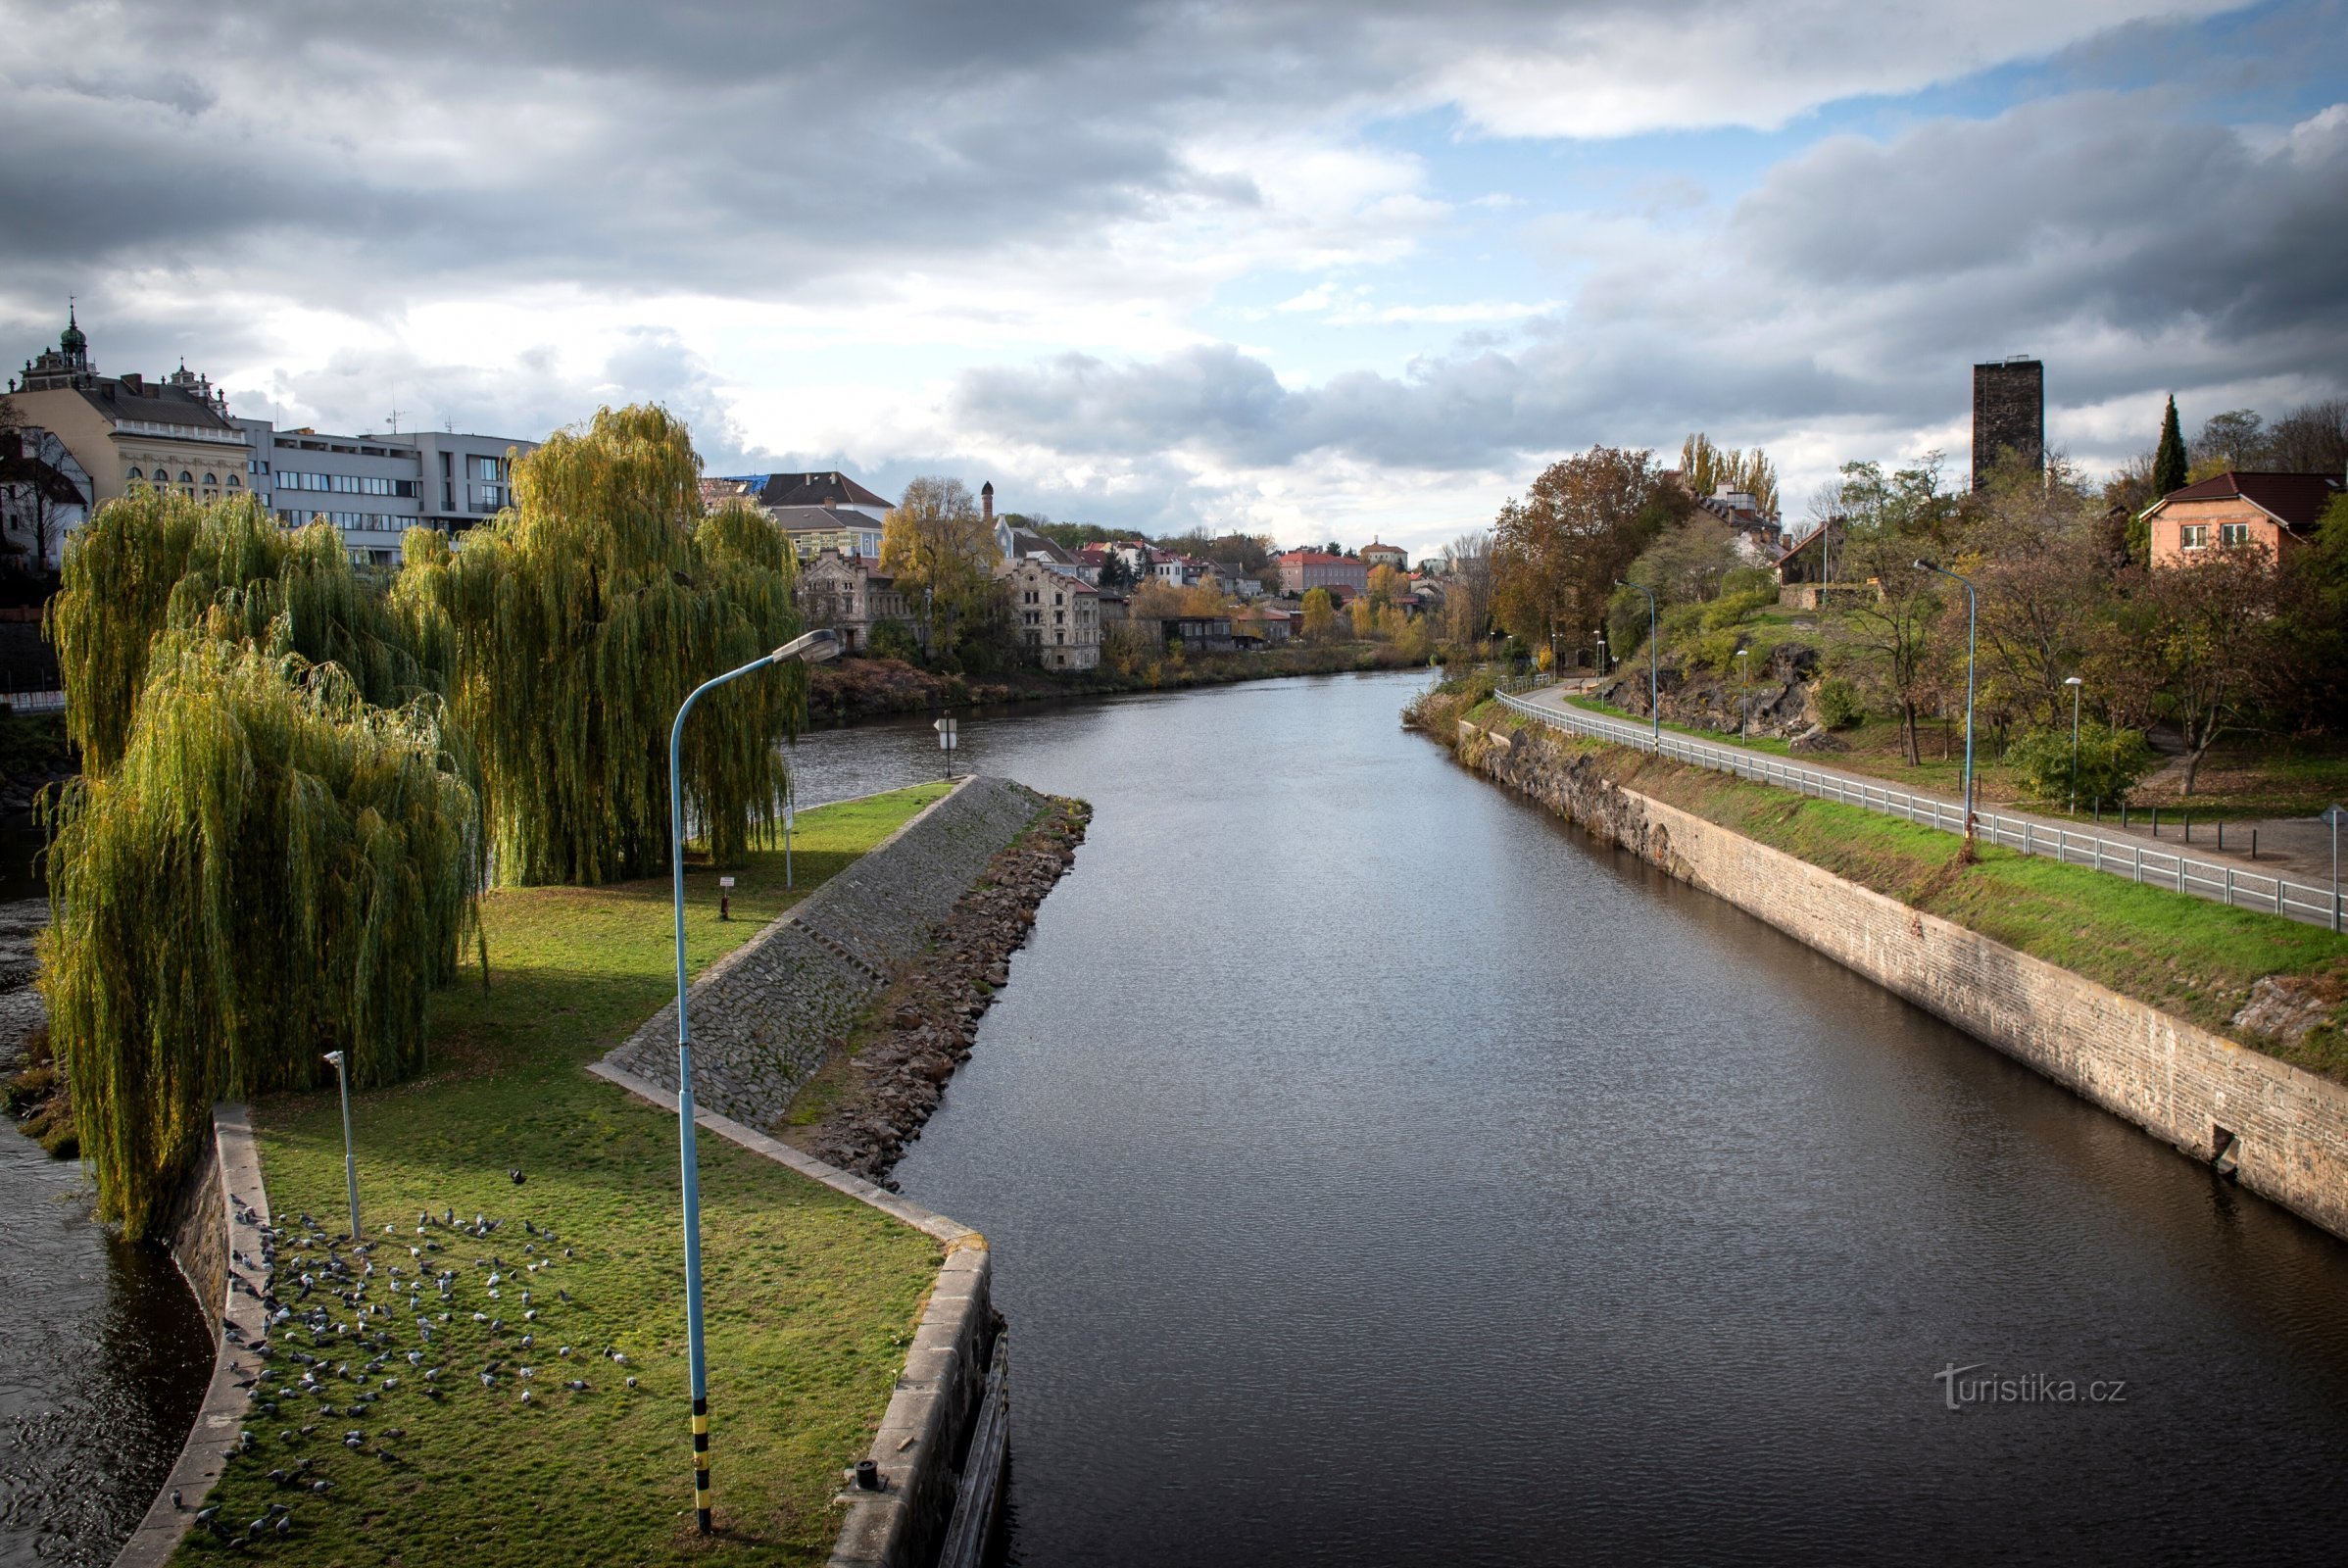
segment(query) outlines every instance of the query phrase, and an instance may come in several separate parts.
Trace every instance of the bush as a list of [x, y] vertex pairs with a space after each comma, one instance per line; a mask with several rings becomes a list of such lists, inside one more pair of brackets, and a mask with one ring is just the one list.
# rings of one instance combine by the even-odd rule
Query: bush
[[905, 622], [896, 617], [883, 617], [874, 623], [868, 635], [867, 648], [872, 657], [900, 660], [907, 663], [919, 663], [920, 649], [917, 637]]
[[1820, 720], [1828, 729], [1841, 729], [1856, 723], [1864, 717], [1865, 710], [1856, 687], [1848, 679], [1839, 676], [1826, 678], [1816, 690], [1815, 701]]
[[1702, 624], [1709, 631], [1741, 623], [1758, 612], [1776, 604], [1778, 590], [1774, 583], [1767, 586], [1727, 594], [1703, 608]]
[[[2141, 732], [2126, 729], [2115, 730], [2094, 721], [2083, 721], [2079, 731], [2077, 796], [2080, 803], [2117, 801], [2153, 768], [2158, 760]], [[2068, 801], [2073, 792], [2072, 735], [2066, 726], [2027, 731], [2008, 748], [2005, 760], [2012, 766], [2027, 796], [2045, 802]]]

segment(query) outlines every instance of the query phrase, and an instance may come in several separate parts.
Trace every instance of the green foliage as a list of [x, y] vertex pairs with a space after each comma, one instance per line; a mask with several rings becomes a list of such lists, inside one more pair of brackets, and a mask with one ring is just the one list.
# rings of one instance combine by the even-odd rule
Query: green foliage
[[[2076, 791], [2079, 802], [2118, 802], [2154, 767], [2158, 760], [2142, 733], [2129, 729], [2114, 729], [2089, 718], [2079, 724]], [[2029, 730], [2007, 747], [2004, 760], [2028, 797], [2048, 802], [2068, 800], [2074, 792], [2072, 736], [2068, 726]]]
[[1778, 589], [1774, 580], [1764, 585], [1750, 586], [1737, 592], [1727, 593], [1704, 607], [1701, 623], [1708, 631], [1741, 624], [1757, 612], [1775, 606], [1778, 601]]
[[1820, 720], [1828, 729], [1841, 729], [1858, 722], [1865, 717], [1864, 705], [1854, 684], [1844, 677], [1832, 676], [1821, 681], [1816, 689], [1815, 702]]
[[356, 1083], [383, 1084], [424, 1062], [427, 995], [452, 972], [473, 922], [478, 852], [476, 800], [443, 745], [439, 700], [426, 696], [393, 710], [370, 707], [339, 665], [315, 665], [288, 650], [283, 621], [247, 645], [174, 627], [155, 640], [129, 741], [113, 769], [76, 779], [50, 808], [52, 923], [42, 942], [44, 994], [103, 1212], [134, 1236], [150, 1235], [207, 1127], [214, 1100], [315, 1083], [324, 1050], [347, 1051]]
[[[420, 559], [394, 594], [418, 628], [448, 616], [459, 657], [454, 710], [477, 744], [495, 870], [501, 881], [593, 883], [645, 874], [666, 862], [668, 830], [667, 739], [676, 710], [698, 682], [745, 663], [797, 635], [792, 554], [770, 522], [747, 509], [702, 516], [698, 461], [683, 425], [658, 407], [600, 411], [585, 431], [561, 431], [514, 466], [518, 510], [504, 513], [448, 559]], [[733, 683], [697, 705], [682, 749], [687, 808], [721, 863], [738, 859], [752, 841], [772, 841], [789, 777], [777, 741], [795, 733], [805, 714], [806, 670], [795, 664]]]
[[918, 662], [920, 650], [918, 640], [911, 628], [896, 617], [885, 617], [873, 623], [867, 636], [867, 647], [874, 657], [896, 659], [910, 662]]
[[2188, 473], [2188, 459], [2175, 399], [2173, 394], [2168, 400], [2154, 460], [2152, 489], [2156, 499], [2185, 486]]
[[69, 698], [66, 722], [88, 769], [110, 770], [128, 743], [152, 644], [166, 628], [178, 628], [248, 646], [273, 640], [313, 663], [337, 663], [368, 702], [394, 707], [421, 693], [445, 691], [446, 664], [428, 668], [411, 651], [401, 622], [351, 566], [338, 531], [322, 523], [288, 532], [250, 496], [204, 505], [181, 495], [141, 487], [102, 508], [86, 526], [69, 537], [59, 592], [50, 607], [48, 625]]

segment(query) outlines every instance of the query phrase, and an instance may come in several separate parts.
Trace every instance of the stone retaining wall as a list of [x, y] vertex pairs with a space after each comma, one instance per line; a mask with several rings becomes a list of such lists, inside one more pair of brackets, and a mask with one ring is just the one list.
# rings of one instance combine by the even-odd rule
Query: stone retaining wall
[[1688, 883], [1714, 893], [2203, 1161], [2218, 1158], [2220, 1128], [2239, 1140], [2230, 1156], [2241, 1183], [2335, 1234], [2348, 1237], [2348, 1090], [1938, 917], [1926, 913], [1747, 837], [1615, 784], [1586, 759], [1572, 760], [1541, 734], [1520, 733], [1512, 740], [1463, 722], [1456, 751], [1463, 761]]
[[[1045, 808], [1043, 796], [1003, 778], [971, 775], [731, 955], [709, 965], [691, 988], [696, 1100], [708, 1108], [756, 1127], [769, 1126], [896, 968], [925, 949], [931, 931], [986, 867]], [[675, 1004], [671, 1002], [605, 1059], [615, 1070], [672, 1093], [677, 1088]]]
[[[207, 1327], [218, 1343], [213, 1378], [177, 1461], [143, 1518], [116, 1558], [116, 1568], [155, 1568], [169, 1560], [220, 1474], [249, 1406], [245, 1388], [263, 1365], [254, 1353], [225, 1337], [221, 1320], [233, 1322], [245, 1343], [265, 1340], [268, 1330], [260, 1296], [269, 1290], [268, 1277], [250, 1268], [240, 1271], [231, 1264], [231, 1250], [254, 1259], [266, 1255], [260, 1229], [271, 1221], [247, 1106], [223, 1102], [214, 1107], [214, 1137], [175, 1203], [169, 1235], [172, 1253], [203, 1306]], [[171, 1497], [179, 1491], [183, 1506], [175, 1507]], [[246, 1289], [231, 1285], [241, 1272]]]

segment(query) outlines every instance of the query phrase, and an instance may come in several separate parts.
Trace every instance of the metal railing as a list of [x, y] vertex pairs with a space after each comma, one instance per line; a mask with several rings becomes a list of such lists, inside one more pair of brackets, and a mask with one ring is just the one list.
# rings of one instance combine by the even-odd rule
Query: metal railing
[[[2338, 891], [2146, 847], [2139, 839], [2119, 839], [1977, 809], [1976, 832], [1982, 841], [2209, 900], [2340, 929], [2343, 911]], [[1661, 736], [1661, 756], [1962, 835], [1963, 807], [1929, 796], [1810, 768], [1740, 748], [1711, 745], [1667, 731]], [[1650, 727], [1573, 708], [1538, 706], [1521, 701], [1507, 685], [1497, 691], [1502, 704], [1535, 722], [1643, 750], [1657, 750]]]

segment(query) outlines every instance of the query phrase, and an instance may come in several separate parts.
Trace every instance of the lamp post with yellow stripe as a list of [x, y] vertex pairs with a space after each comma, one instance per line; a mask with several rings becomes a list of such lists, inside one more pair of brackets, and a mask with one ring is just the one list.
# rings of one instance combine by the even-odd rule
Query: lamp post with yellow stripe
[[707, 1536], [711, 1529], [709, 1460], [709, 1426], [699, 1223], [699, 1186], [688, 1004], [684, 899], [684, 829], [681, 781], [681, 737], [686, 719], [697, 700], [709, 691], [755, 672], [795, 660], [812, 663], [835, 657], [841, 645], [835, 631], [817, 629], [763, 657], [701, 684], [681, 704], [672, 725], [669, 763], [672, 879], [677, 999], [680, 1143], [695, 1503], [698, 1531]]

